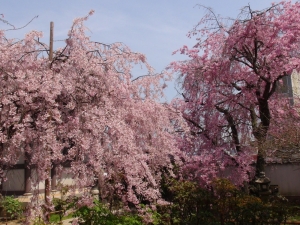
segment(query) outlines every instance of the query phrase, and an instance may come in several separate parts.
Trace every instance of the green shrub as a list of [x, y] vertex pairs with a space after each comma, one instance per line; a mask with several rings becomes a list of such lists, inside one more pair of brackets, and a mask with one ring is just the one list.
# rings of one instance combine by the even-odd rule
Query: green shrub
[[120, 216], [118, 215], [114, 215], [106, 206], [99, 202], [100, 201], [95, 200], [94, 202], [94, 206], [92, 207], [85, 206], [81, 207], [74, 212], [74, 217], [78, 217], [81, 224], [88, 225], [96, 224], [99, 225], [142, 225], [142, 219], [138, 216], [137, 215], [125, 214]]
[[60, 221], [64, 218], [69, 218], [70, 216], [68, 215], [64, 217], [65, 214], [67, 210], [74, 209], [76, 208], [76, 204], [78, 200], [78, 197], [72, 196], [67, 197], [69, 198], [53, 198], [52, 201], [54, 208], [54, 212], [52, 212], [50, 217], [57, 218], [54, 222], [58, 222], [56, 220]]
[[52, 202], [54, 206], [54, 210], [57, 211], [61, 211], [65, 209], [66, 201], [63, 200], [59, 198], [54, 198], [53, 197]]
[[213, 194], [210, 190], [204, 189], [199, 187], [197, 183], [189, 181], [180, 181], [173, 179], [169, 180], [164, 182], [166, 182], [164, 191], [164, 195], [168, 197], [169, 205], [157, 205], [157, 211], [153, 212], [152, 213], [153, 224], [158, 225], [163, 225], [172, 224], [176, 225], [183, 224], [213, 224], [216, 220], [215, 216], [213, 213], [212, 208], [213, 198]]
[[23, 210], [22, 203], [18, 201], [19, 200], [15, 198], [10, 196], [4, 196], [0, 201], [0, 205], [3, 209], [7, 217], [11, 218], [12, 219], [19, 218], [22, 216], [23, 212]]
[[246, 194], [241, 191], [229, 181], [225, 179], [216, 179], [208, 189], [202, 188], [195, 182], [174, 180], [164, 181], [169, 185], [165, 185], [164, 194], [168, 197], [169, 205], [157, 206], [157, 210], [152, 212], [153, 224], [156, 225], [167, 225], [171, 224], [178, 225], [199, 225], [203, 224], [212, 225], [217, 224], [222, 225], [259, 224], [278, 224], [285, 223], [288, 217], [294, 214], [296, 209], [289, 205], [278, 200], [271, 202], [263, 202], [260, 198]]

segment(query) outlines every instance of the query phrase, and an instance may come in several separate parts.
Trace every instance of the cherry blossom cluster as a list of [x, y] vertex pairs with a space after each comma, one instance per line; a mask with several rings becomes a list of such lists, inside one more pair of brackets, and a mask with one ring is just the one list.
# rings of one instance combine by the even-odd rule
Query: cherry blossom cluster
[[285, 123], [286, 119], [293, 119], [295, 126], [299, 125], [299, 113], [295, 99], [280, 91], [284, 79], [289, 79], [293, 71], [299, 71], [300, 59], [300, 2], [283, 1], [261, 11], [253, 11], [250, 6], [243, 8], [237, 19], [225, 20], [215, 14], [210, 8], [206, 8], [207, 13], [188, 35], [192, 37], [196, 37], [197, 43], [191, 48], [184, 46], [176, 52], [189, 56], [189, 60], [171, 63], [171, 68], [181, 76], [183, 93], [183, 99], [174, 100], [173, 105], [181, 110], [192, 131], [192, 141], [183, 138], [181, 148], [191, 156], [190, 167], [196, 172], [191, 174], [202, 183], [207, 184], [215, 177], [221, 175], [232, 179], [235, 183], [240, 184], [245, 180], [252, 179], [253, 175], [251, 163], [253, 162], [253, 155], [257, 155], [256, 172], [262, 172], [267, 149], [263, 145], [268, 140], [273, 139]]
[[[93, 42], [85, 33], [84, 21], [89, 17], [75, 19], [68, 35], [65, 47], [55, 50], [53, 60], [48, 60], [49, 47], [45, 44], [38, 41], [43, 34], [34, 30], [26, 35], [23, 40], [7, 39], [4, 32], [0, 31], [0, 80], [1, 84], [0, 105], [0, 169], [1, 179], [5, 178], [5, 171], [11, 166], [16, 164], [23, 155], [31, 168], [36, 168], [31, 178], [34, 186], [38, 189], [38, 184], [49, 177], [49, 171], [55, 164], [59, 177], [65, 169], [63, 165], [69, 163], [72, 167], [67, 171], [72, 174], [74, 181], [74, 188], [79, 189], [94, 186], [96, 179], [103, 194], [108, 189], [114, 189], [114, 193], [119, 194], [125, 203], [130, 202], [136, 205], [142, 200], [153, 202], [160, 198], [159, 187], [162, 169], [172, 170], [174, 164], [178, 159], [179, 149], [176, 143], [176, 124], [181, 122], [180, 114], [166, 104], [161, 104], [159, 99], [163, 96], [164, 81], [171, 78], [170, 73], [155, 74], [154, 70], [146, 61], [145, 55], [133, 52], [121, 42], [108, 45], [98, 42]], [[132, 67], [140, 65], [147, 69], [147, 74], [139, 77], [132, 75]]]

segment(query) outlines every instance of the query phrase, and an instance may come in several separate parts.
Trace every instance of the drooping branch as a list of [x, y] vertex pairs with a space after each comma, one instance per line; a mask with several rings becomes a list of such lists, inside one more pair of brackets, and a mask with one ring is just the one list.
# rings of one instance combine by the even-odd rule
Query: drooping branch
[[231, 129], [232, 134], [232, 138], [233, 138], [237, 153], [241, 151], [240, 140], [239, 142], [238, 132], [233, 116], [230, 114], [228, 110], [222, 108], [217, 105], [215, 105], [216, 109], [220, 112], [224, 114], [229, 126]]

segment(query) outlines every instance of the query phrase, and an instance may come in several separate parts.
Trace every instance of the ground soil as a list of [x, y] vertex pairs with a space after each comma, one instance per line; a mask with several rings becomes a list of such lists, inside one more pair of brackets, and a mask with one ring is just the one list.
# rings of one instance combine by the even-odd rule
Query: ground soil
[[[24, 220], [13, 220], [11, 221], [6, 221], [8, 222], [2, 221], [0, 221], [0, 225], [20, 225], [24, 224]], [[63, 220], [63, 225], [71, 225], [72, 221], [72, 219], [66, 219], [68, 220]]]

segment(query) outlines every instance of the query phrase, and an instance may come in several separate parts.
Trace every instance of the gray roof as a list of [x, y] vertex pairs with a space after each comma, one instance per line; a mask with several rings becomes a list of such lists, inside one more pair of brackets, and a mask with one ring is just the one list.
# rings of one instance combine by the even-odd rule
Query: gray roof
[[281, 149], [279, 150], [275, 150], [270, 156], [266, 157], [266, 163], [268, 164], [277, 163], [281, 164], [290, 163], [300, 163], [300, 149]]

